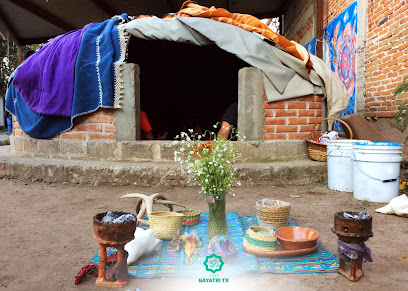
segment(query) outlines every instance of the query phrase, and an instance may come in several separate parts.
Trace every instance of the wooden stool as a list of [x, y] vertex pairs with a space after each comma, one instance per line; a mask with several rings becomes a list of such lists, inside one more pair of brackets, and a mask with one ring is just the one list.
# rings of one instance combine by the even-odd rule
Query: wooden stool
[[[117, 223], [102, 222], [101, 219], [107, 214], [106, 213], [100, 213], [94, 216], [94, 231], [95, 233], [93, 237], [100, 245], [100, 260], [98, 276], [96, 283], [97, 286], [110, 287], [125, 287], [127, 284], [127, 264], [125, 264], [126, 268], [125, 276], [122, 277], [113, 282], [107, 280], [106, 276], [107, 256], [106, 247], [112, 247], [117, 249], [117, 261], [121, 262], [125, 257], [124, 245], [126, 244], [134, 239], [134, 235], [137, 225], [137, 221], [132, 221]], [[119, 215], [128, 214], [123, 212], [114, 212]]]

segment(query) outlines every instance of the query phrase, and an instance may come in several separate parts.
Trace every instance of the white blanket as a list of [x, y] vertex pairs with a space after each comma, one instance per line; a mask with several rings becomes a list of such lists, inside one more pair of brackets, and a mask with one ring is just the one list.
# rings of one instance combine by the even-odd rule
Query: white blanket
[[264, 74], [265, 89], [268, 102], [272, 102], [314, 94], [324, 94], [327, 98], [329, 116], [337, 116], [347, 107], [349, 99], [345, 88], [339, 79], [321, 59], [311, 56], [314, 66], [310, 73], [307, 72], [303, 62], [278, 48], [278, 45], [271, 45], [271, 41], [265, 41], [263, 37], [235, 26], [205, 18], [185, 17], [176, 17], [169, 19], [163, 19], [155, 17], [148, 17], [134, 20], [122, 25], [125, 31], [135, 37], [154, 40], [163, 40], [194, 44], [199, 46], [213, 44], [245, 61], [252, 66], [261, 70]]

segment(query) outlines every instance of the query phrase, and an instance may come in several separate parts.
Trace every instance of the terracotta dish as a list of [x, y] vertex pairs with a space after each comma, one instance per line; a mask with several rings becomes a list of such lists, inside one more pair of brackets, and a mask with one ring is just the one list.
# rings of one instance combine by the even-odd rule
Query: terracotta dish
[[263, 252], [256, 251], [248, 249], [244, 246], [243, 248], [245, 252], [250, 253], [256, 256], [263, 257], [291, 257], [303, 255], [311, 253], [317, 250], [318, 249], [318, 245], [317, 244], [313, 246], [313, 247], [305, 249], [288, 250], [283, 248], [282, 246], [278, 245], [275, 251]]
[[305, 249], [311, 248], [316, 245], [316, 242], [319, 237], [319, 233], [316, 230], [304, 227], [296, 226], [289, 226], [287, 227], [283, 227], [278, 229], [275, 233], [277, 239], [282, 247], [288, 250], [292, 250]]

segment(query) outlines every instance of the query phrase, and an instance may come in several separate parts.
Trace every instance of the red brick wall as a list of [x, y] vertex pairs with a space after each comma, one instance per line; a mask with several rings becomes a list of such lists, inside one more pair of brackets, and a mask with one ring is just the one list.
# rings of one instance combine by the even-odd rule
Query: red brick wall
[[[323, 26], [324, 28], [336, 18], [340, 14], [356, 0], [323, 0]], [[300, 42], [307, 33], [314, 28], [313, 24], [316, 20], [316, 15], [312, 14], [306, 21], [298, 30], [294, 32], [293, 40]], [[297, 14], [296, 17], [300, 18], [302, 15]], [[311, 2], [310, 5], [315, 5], [315, 2]], [[313, 30], [313, 35], [317, 34]], [[302, 1], [298, 1], [299, 3], [303, 4]]]
[[[115, 120], [114, 113], [114, 109], [99, 109], [92, 113], [78, 117], [74, 119], [74, 127], [70, 130], [64, 133], [55, 136], [51, 139], [62, 139], [97, 140], [115, 140], [116, 136], [116, 128], [114, 124]], [[27, 136], [21, 129], [21, 128], [16, 120], [14, 123], [14, 134], [17, 136]]]
[[[401, 84], [404, 77], [408, 75], [408, 0], [368, 0], [368, 4], [367, 15], [368, 19], [366, 47], [367, 51], [365, 64], [366, 70], [364, 90], [365, 115], [372, 117], [391, 117], [396, 113], [398, 105], [402, 103], [408, 103], [408, 93], [401, 94], [397, 96], [393, 95], [396, 87]], [[323, 0], [323, 24], [325, 28], [330, 23], [349, 6], [356, 0]], [[307, 33], [308, 29], [312, 29], [312, 26], [304, 26], [295, 34], [299, 38]]]
[[22, 130], [18, 122], [14, 116], [13, 118], [13, 127], [14, 135], [17, 136], [27, 136]]
[[[265, 116], [264, 128], [265, 132], [263, 139], [266, 140], [283, 140], [304, 139], [307, 134], [311, 133], [314, 126], [315, 122], [319, 122], [322, 116], [322, 100], [321, 96], [310, 95], [281, 101], [268, 103], [265, 95], [263, 104]], [[320, 124], [315, 128], [320, 130]]]
[[354, 0], [323, 0], [323, 24], [324, 28], [330, 23], [339, 15], [349, 6], [356, 1]]
[[408, 76], [408, 5], [407, 1], [396, 0], [380, 1], [368, 0], [368, 7], [367, 48], [366, 64], [365, 105], [366, 115], [373, 117], [390, 117], [395, 114], [398, 105], [404, 102], [408, 102], [408, 94], [404, 93], [397, 96], [393, 96], [394, 90], [401, 82], [404, 76]]

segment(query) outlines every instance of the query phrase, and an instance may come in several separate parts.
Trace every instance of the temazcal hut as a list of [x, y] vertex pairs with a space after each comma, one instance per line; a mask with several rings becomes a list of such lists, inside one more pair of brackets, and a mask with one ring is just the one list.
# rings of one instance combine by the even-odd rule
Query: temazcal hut
[[[253, 16], [229, 12], [225, 9], [207, 8], [187, 0], [178, 12], [161, 18], [147, 16], [131, 17], [124, 14], [102, 22], [89, 24], [83, 28], [56, 37], [22, 63], [13, 75], [7, 92], [6, 107], [15, 117], [14, 135], [10, 141], [14, 153], [71, 159], [106, 159], [114, 161], [168, 161], [173, 159], [174, 148], [171, 142], [176, 134], [189, 128], [209, 129], [220, 120], [227, 107], [234, 102], [238, 102], [238, 130], [246, 137], [246, 141], [237, 141], [244, 150], [243, 160], [266, 161], [302, 158], [307, 156], [304, 136], [310, 132], [323, 116], [336, 117], [347, 107], [349, 98], [345, 87], [322, 60], [308, 53], [304, 47], [279, 35]], [[156, 136], [162, 134], [163, 140], [146, 141], [141, 138], [140, 111], [146, 112]]]

